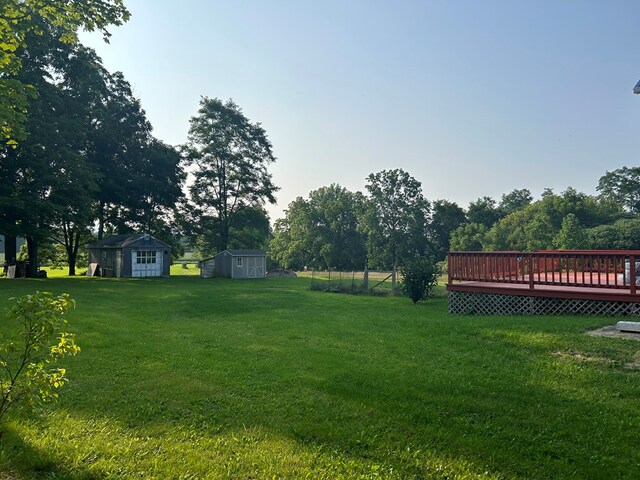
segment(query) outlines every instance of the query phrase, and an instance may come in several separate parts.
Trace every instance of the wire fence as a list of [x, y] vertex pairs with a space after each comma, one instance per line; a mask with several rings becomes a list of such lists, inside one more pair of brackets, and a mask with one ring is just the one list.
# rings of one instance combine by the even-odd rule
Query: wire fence
[[331, 270], [323, 271], [310, 270], [312, 271], [298, 273], [298, 276], [307, 276], [311, 278], [311, 289], [320, 291], [382, 295], [389, 295], [393, 294], [392, 281], [392, 273], [387, 271], [352, 271], [348, 272]]

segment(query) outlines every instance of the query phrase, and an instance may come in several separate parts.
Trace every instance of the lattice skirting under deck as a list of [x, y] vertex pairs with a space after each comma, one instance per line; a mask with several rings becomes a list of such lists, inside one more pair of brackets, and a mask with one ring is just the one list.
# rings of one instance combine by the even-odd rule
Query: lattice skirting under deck
[[581, 315], [604, 316], [640, 316], [640, 304], [632, 302], [619, 302], [596, 300], [553, 298], [507, 295], [449, 291], [448, 302], [449, 313], [456, 314], [495, 315]]

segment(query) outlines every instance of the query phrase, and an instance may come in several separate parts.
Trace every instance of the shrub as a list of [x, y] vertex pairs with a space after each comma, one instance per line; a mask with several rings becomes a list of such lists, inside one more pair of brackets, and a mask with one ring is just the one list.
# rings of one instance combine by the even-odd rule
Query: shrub
[[67, 383], [66, 370], [56, 366], [57, 362], [65, 356], [74, 356], [81, 350], [75, 343], [74, 335], [67, 331], [67, 322], [64, 317], [70, 309], [75, 308], [75, 302], [66, 293], [56, 297], [47, 292], [38, 292], [33, 295], [26, 295], [16, 300], [8, 314], [10, 321], [16, 321], [19, 325], [19, 330], [0, 344], [0, 420], [10, 406], [21, 402], [30, 405], [39, 402], [55, 401], [58, 397], [57, 389]]
[[415, 303], [426, 299], [432, 292], [437, 283], [437, 279], [440, 274], [440, 269], [432, 257], [416, 257], [400, 268], [403, 278], [401, 286], [403, 293], [409, 297]]

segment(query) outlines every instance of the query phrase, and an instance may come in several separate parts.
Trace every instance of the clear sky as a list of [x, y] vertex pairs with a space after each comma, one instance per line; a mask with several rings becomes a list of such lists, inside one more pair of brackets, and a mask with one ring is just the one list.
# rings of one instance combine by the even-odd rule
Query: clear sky
[[272, 219], [281, 217], [289, 202], [322, 186], [338, 183], [352, 190], [363, 190], [368, 173], [402, 167], [421, 182], [427, 199], [447, 198], [464, 206], [484, 194], [496, 198], [516, 188], [529, 188], [537, 198], [546, 186], [560, 192], [568, 186], [593, 194], [599, 178], [608, 170], [637, 165], [640, 154], [640, 97], [631, 90], [640, 77], [639, 1], [515, 0], [449, 0], [433, 1], [325, 0], [321, 1], [269, 0], [124, 0], [133, 16], [125, 26], [113, 29], [109, 46], [96, 35], [82, 35], [82, 42], [97, 49], [109, 71], [121, 70], [140, 98], [157, 137], [174, 146], [186, 142], [189, 118], [196, 113], [200, 96], [234, 99], [251, 121], [263, 123], [279, 160], [270, 168], [279, 190], [277, 206], [268, 208]]

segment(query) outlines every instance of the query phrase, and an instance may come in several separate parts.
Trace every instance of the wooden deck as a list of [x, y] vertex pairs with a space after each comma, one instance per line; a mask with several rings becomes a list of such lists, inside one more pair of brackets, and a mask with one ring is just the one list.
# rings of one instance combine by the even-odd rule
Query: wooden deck
[[[617, 303], [608, 310], [622, 314], [635, 314], [640, 311], [640, 278], [636, 276], [640, 271], [640, 251], [543, 251], [534, 253], [511, 252], [449, 252], [447, 289], [450, 293], [450, 311], [457, 314], [459, 309], [468, 309], [469, 303], [478, 306], [481, 301], [502, 303], [497, 309], [509, 311], [505, 304], [515, 305], [520, 298], [518, 309], [527, 304], [527, 298], [535, 298], [538, 304], [546, 303], [552, 306], [573, 300], [577, 310], [583, 311], [585, 305], [597, 306], [596, 310], [606, 313], [607, 309], [601, 306], [607, 303]], [[481, 309], [490, 311], [489, 307], [483, 305]], [[456, 302], [467, 306], [458, 307]], [[503, 297], [514, 297], [510, 301]]]
[[474, 292], [487, 294], [510, 295], [555, 298], [573, 298], [577, 299], [634, 302], [640, 303], [640, 295], [630, 293], [630, 289], [611, 289], [596, 287], [574, 286], [540, 285], [531, 290], [527, 285], [519, 284], [496, 283], [477, 281], [462, 282], [447, 284], [447, 291], [468, 292]]

